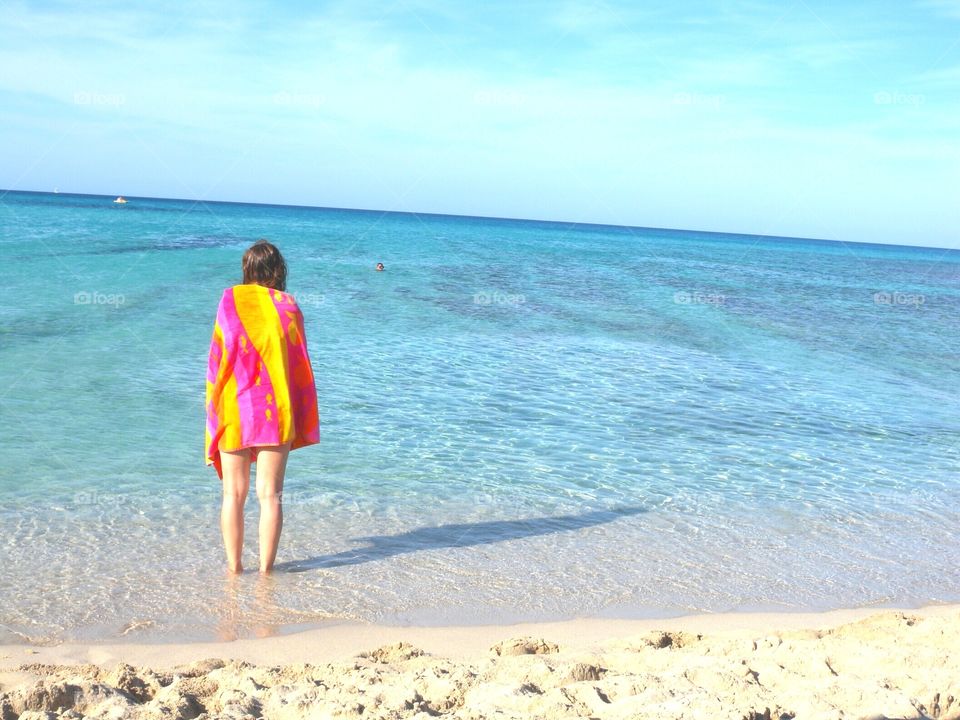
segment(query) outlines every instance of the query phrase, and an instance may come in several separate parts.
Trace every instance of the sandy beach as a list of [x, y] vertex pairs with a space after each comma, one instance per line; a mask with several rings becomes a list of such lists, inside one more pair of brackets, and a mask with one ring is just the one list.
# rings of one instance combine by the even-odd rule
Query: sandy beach
[[292, 634], [217, 643], [0, 645], [0, 719], [79, 718], [316, 718], [339, 717], [394, 718], [534, 718], [960, 718], [960, 605], [909, 610], [853, 610], [816, 614], [751, 614], [705, 615], [665, 620], [581, 620], [508, 626], [450, 627], [392, 627], [369, 625], [338, 625]]

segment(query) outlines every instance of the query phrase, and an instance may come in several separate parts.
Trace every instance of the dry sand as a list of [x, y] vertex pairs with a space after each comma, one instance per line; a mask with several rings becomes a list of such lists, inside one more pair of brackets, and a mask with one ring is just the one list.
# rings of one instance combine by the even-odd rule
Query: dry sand
[[0, 646], [0, 720], [52, 718], [401, 718], [701, 718], [719, 719], [798, 718], [960, 718], [960, 606], [940, 606], [910, 611], [846, 611], [813, 615], [742, 614], [702, 616], [656, 621], [590, 620], [511, 626], [460, 628], [417, 628], [341, 625], [296, 634], [223, 643], [24, 646]]

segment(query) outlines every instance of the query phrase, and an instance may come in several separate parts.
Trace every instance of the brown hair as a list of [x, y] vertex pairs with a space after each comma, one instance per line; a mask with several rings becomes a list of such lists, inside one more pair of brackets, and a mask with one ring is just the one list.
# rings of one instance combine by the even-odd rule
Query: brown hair
[[244, 253], [242, 261], [243, 284], [257, 284], [280, 291], [286, 291], [286, 284], [287, 266], [278, 248], [266, 240], [262, 239], [256, 242]]

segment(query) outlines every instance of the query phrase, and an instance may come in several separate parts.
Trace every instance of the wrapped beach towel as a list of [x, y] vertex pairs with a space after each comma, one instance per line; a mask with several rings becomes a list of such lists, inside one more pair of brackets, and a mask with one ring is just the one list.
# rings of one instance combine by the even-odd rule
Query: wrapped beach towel
[[220, 450], [232, 451], [250, 447], [281, 445], [289, 441], [294, 449], [319, 442], [319, 419], [314, 378], [308, 354], [301, 311], [290, 294], [258, 285], [247, 284], [225, 289], [219, 305], [209, 355], [206, 388], [206, 464], [213, 464], [222, 479]]

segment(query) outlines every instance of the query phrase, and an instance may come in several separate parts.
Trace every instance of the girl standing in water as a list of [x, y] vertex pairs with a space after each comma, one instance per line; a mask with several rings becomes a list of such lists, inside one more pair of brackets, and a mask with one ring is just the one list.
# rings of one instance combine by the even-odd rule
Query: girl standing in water
[[209, 355], [206, 388], [206, 464], [213, 464], [223, 484], [221, 525], [229, 572], [240, 573], [243, 569], [241, 559], [244, 531], [243, 508], [249, 491], [251, 463], [256, 463], [256, 490], [260, 505], [259, 540], [261, 573], [272, 572], [282, 527], [282, 492], [287, 457], [291, 450], [319, 442], [319, 422], [316, 389], [305, 338], [302, 314], [293, 297], [286, 292], [286, 264], [277, 247], [262, 239], [249, 248], [242, 258], [243, 284], [225, 289], [219, 304]]

